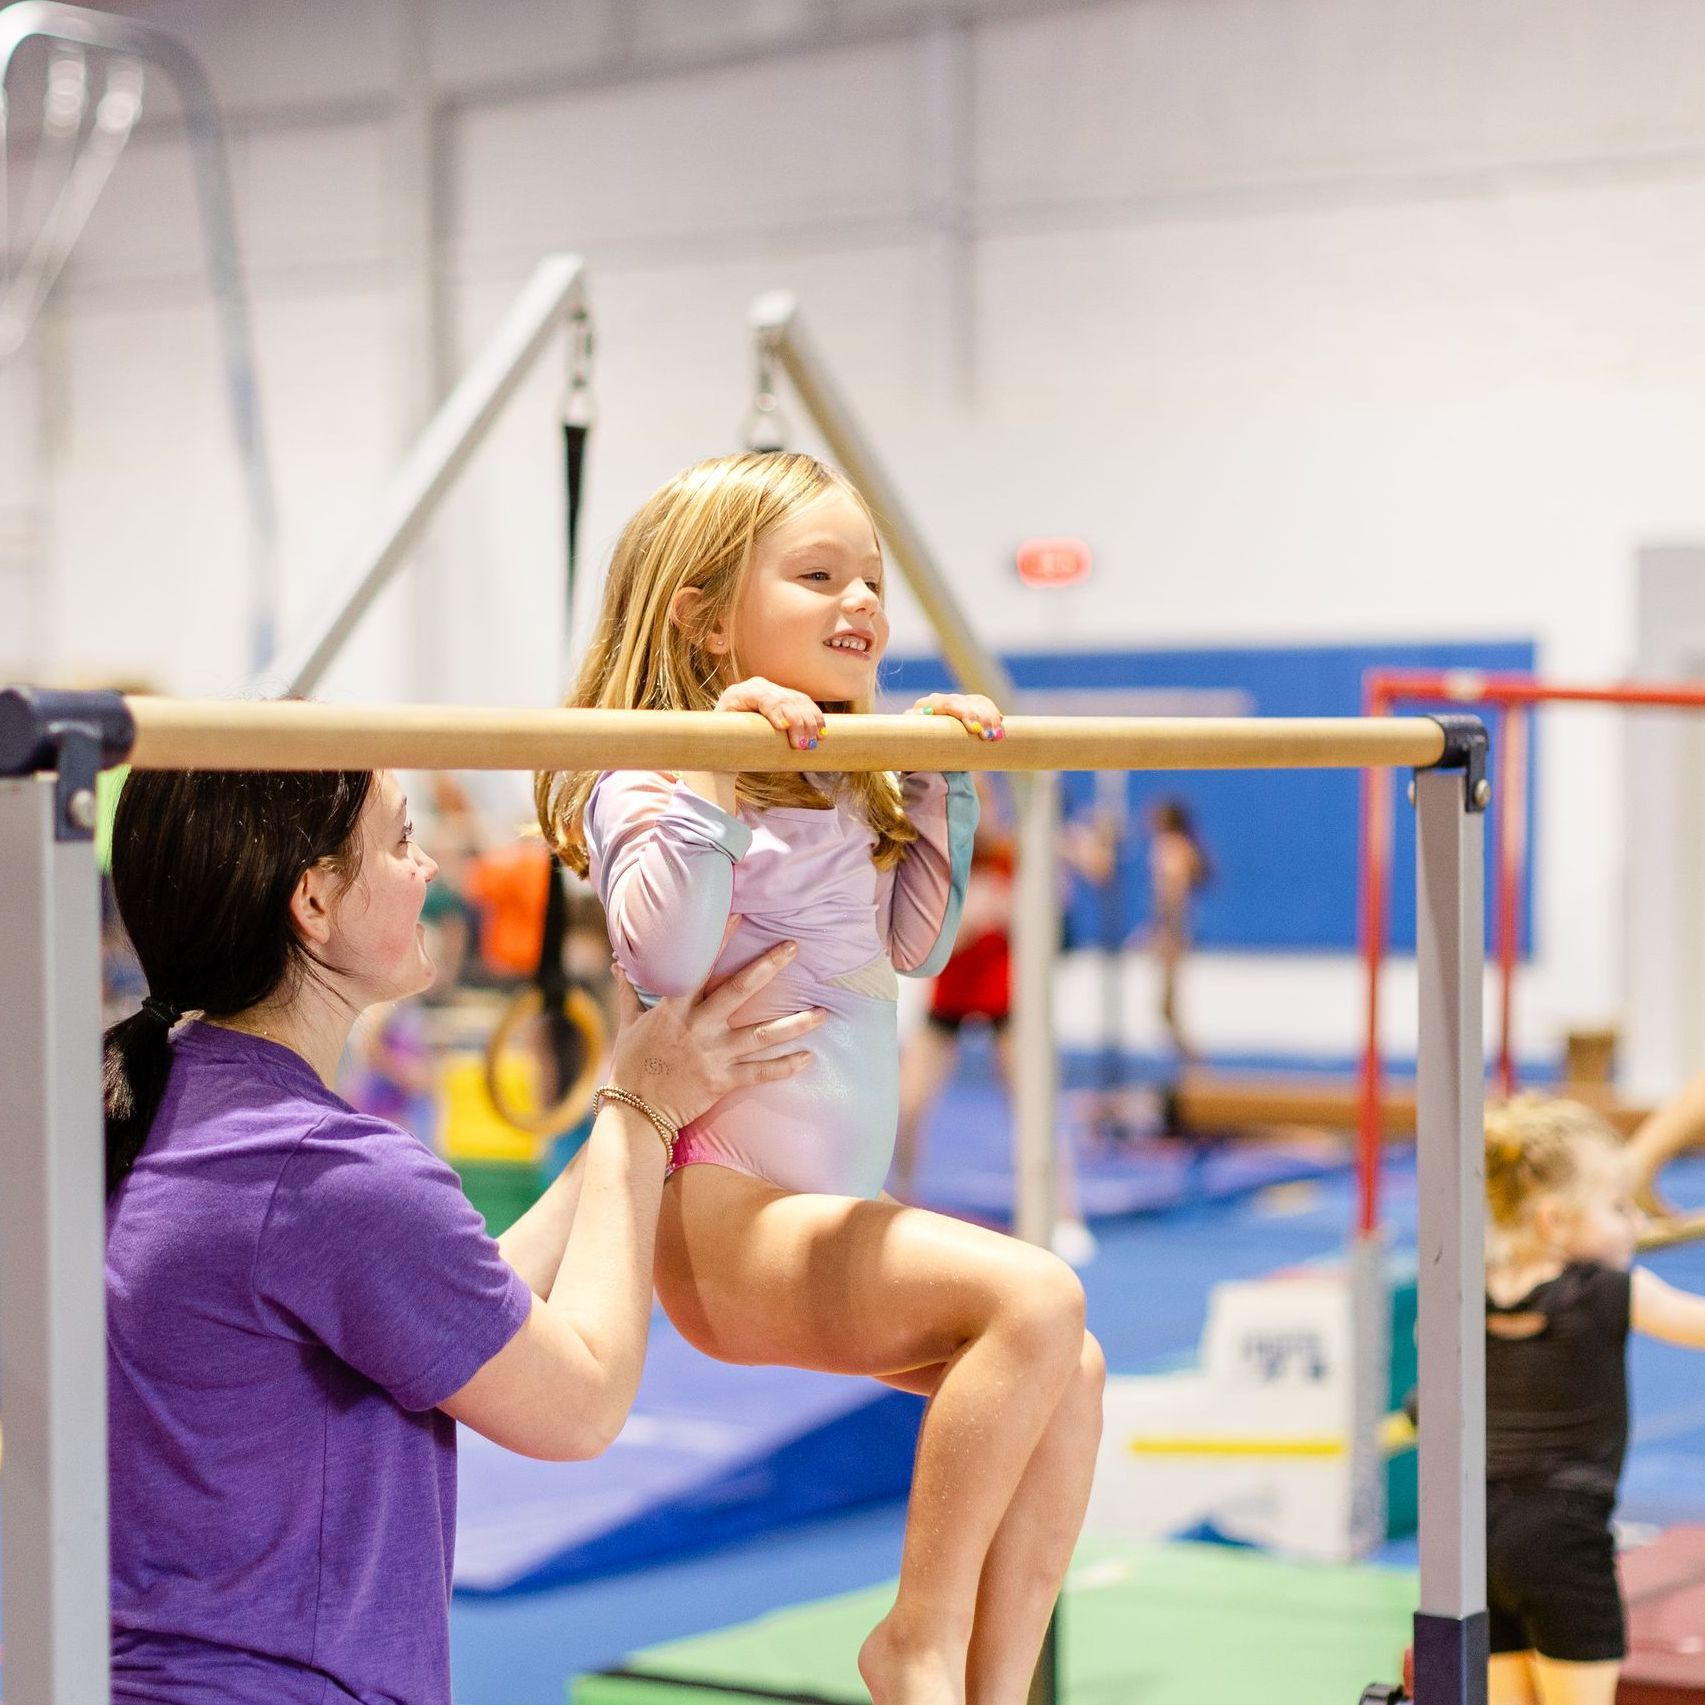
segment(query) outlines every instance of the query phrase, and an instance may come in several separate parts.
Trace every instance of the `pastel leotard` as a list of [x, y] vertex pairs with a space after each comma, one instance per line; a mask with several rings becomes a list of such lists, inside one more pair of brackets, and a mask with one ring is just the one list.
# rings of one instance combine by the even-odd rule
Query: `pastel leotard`
[[[920, 833], [896, 866], [880, 872], [871, 861], [874, 832], [850, 809], [779, 808], [730, 814], [658, 772], [610, 772], [595, 783], [584, 815], [591, 874], [603, 902], [617, 959], [642, 998], [691, 993], [711, 974], [735, 971], [781, 940], [797, 941], [799, 956], [739, 1012], [742, 1025], [820, 1005], [830, 1016], [808, 1040], [812, 1063], [789, 1079], [732, 1092], [680, 1133], [674, 1164], [716, 1163], [796, 1191], [872, 1197], [880, 1192], [892, 1157], [898, 1115], [896, 975], [935, 976], [950, 952], [967, 883], [978, 806], [969, 776], [915, 772], [901, 777], [905, 811]], [[740, 922], [724, 943], [731, 914]]]

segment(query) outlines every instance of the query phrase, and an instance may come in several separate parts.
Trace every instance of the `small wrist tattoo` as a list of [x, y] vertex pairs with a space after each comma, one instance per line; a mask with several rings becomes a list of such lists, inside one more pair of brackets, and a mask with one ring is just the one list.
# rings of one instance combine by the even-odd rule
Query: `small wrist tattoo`
[[643, 1070], [647, 1076], [669, 1076], [671, 1068], [668, 1061], [659, 1056], [647, 1056], [643, 1063]]

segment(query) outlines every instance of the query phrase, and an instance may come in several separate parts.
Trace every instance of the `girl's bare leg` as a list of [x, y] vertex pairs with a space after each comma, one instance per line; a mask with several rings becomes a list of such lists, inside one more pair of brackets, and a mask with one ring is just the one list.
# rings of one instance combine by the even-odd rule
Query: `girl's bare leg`
[[1490, 1658], [1488, 1677], [1488, 1705], [1541, 1705], [1533, 1670], [1534, 1655], [1531, 1651], [1495, 1654]]
[[899, 1074], [899, 1113], [894, 1168], [894, 1187], [901, 1197], [910, 1198], [921, 1157], [921, 1131], [926, 1118], [953, 1073], [958, 1051], [957, 1038], [925, 1020], [912, 1032], [901, 1055]]
[[[676, 1327], [701, 1350], [729, 1362], [782, 1365], [891, 1378], [939, 1370], [919, 1438], [897, 1601], [860, 1652], [860, 1667], [876, 1705], [965, 1705], [967, 1667], [986, 1561], [1031, 1462], [1073, 1382], [1083, 1380], [1083, 1292], [1074, 1275], [1053, 1256], [995, 1233], [889, 1202], [794, 1194], [720, 1167], [699, 1165], [677, 1172], [666, 1190], [658, 1240], [658, 1293]], [[1069, 1480], [1063, 1442], [1043, 1458], [1059, 1481]], [[1091, 1462], [1094, 1449], [1072, 1434]]]
[[1580, 1663], [1560, 1662], [1535, 1655], [1533, 1662], [1539, 1705], [1614, 1705], [1620, 1668], [1619, 1662]]
[[[1085, 1332], [1078, 1371], [1066, 1389], [1025, 1469], [984, 1561], [967, 1668], [968, 1698], [978, 1705], [1024, 1705], [1051, 1613], [1072, 1557], [1087, 1504], [1102, 1424], [1105, 1363], [1098, 1341]], [[889, 1378], [890, 1385], [932, 1397], [942, 1370], [933, 1369]]]

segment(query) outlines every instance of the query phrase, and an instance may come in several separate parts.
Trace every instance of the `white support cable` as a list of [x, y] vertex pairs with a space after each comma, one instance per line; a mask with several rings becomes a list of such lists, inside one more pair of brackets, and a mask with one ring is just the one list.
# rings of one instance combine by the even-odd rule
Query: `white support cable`
[[313, 692], [374, 600], [402, 565], [456, 479], [561, 326], [586, 310], [584, 262], [574, 254], [557, 254], [543, 260], [487, 344], [445, 400], [390, 483], [367, 531], [317, 627], [262, 670], [250, 689], [268, 696], [303, 695]]

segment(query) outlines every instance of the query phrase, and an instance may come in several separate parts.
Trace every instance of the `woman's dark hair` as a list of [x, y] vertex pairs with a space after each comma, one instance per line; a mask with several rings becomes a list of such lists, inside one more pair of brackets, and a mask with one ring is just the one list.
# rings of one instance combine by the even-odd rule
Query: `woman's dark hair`
[[143, 1010], [106, 1030], [103, 1045], [107, 1192], [110, 1197], [140, 1154], [166, 1088], [171, 1058], [169, 1032], [177, 1017], [190, 1010], [221, 1018], [294, 993], [304, 976], [319, 974], [316, 962], [290, 920], [289, 901], [302, 874], [324, 861], [333, 865], [347, 884], [359, 872], [359, 821], [373, 784], [372, 772], [136, 771], [124, 783], [113, 826], [112, 878], [118, 909], [149, 987]]

